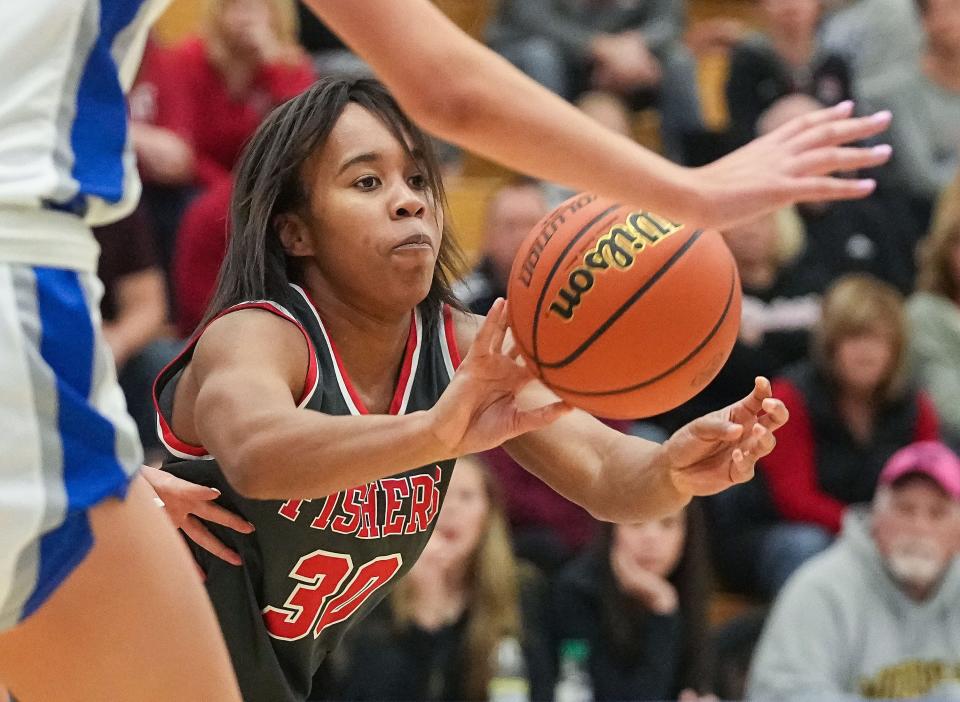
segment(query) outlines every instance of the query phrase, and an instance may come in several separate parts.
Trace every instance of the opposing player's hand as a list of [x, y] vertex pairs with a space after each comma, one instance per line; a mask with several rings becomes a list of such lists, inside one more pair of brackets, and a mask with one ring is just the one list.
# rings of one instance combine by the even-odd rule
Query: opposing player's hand
[[853, 102], [847, 102], [800, 116], [715, 162], [692, 171], [696, 202], [692, 208], [698, 224], [722, 228], [748, 220], [798, 202], [863, 198], [874, 191], [874, 180], [831, 177], [831, 173], [853, 171], [882, 164], [890, 158], [891, 149], [887, 144], [867, 148], [843, 146], [882, 133], [890, 125], [891, 113], [884, 111], [862, 118], [852, 118]]
[[756, 461], [770, 453], [776, 445], [774, 432], [788, 421], [788, 411], [781, 401], [772, 397], [770, 383], [766, 378], [758, 377], [752, 392], [742, 400], [726, 408], [697, 419], [678, 430], [663, 446], [673, 483], [681, 493], [689, 495], [710, 495], [753, 478]]
[[194, 542], [215, 556], [238, 567], [242, 562], [238, 554], [213, 535], [204, 525], [202, 520], [217, 523], [244, 534], [254, 532], [254, 526], [239, 516], [225, 509], [214, 502], [220, 495], [220, 490], [192, 483], [155, 468], [144, 466], [141, 471], [142, 475], [153, 488], [162, 503], [164, 509], [177, 528], [181, 530]]
[[489, 449], [519, 435], [548, 425], [570, 410], [570, 406], [563, 402], [556, 402], [534, 409], [521, 409], [517, 403], [517, 393], [533, 379], [531, 372], [504, 352], [504, 341], [507, 331], [507, 302], [499, 298], [491, 308], [470, 349], [447, 388], [437, 403], [430, 411], [432, 431], [449, 457], [460, 456]]

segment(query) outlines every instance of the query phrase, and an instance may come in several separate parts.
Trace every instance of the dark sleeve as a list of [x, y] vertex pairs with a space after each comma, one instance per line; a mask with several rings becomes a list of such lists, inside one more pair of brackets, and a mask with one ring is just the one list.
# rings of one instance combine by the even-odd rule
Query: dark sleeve
[[94, 235], [101, 248], [101, 253], [98, 265], [98, 276], [104, 285], [104, 293], [101, 302], [101, 315], [105, 321], [112, 321], [117, 314], [118, 298], [118, 286], [124, 277], [160, 266], [153, 231], [141, 205], [128, 217], [112, 224], [94, 228]]

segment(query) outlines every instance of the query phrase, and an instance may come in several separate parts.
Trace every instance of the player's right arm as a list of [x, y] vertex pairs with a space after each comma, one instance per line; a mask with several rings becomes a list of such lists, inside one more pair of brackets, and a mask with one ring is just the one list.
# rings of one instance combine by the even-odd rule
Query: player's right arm
[[[228, 480], [241, 494], [258, 499], [316, 498], [420, 466], [455, 457], [437, 434], [437, 420], [443, 415], [442, 408], [401, 415], [336, 416], [296, 407], [302, 393], [308, 366], [308, 346], [296, 325], [268, 312], [253, 309], [233, 312], [214, 321], [204, 332], [176, 392], [173, 430], [184, 441], [201, 444], [216, 459]], [[491, 448], [514, 436], [546, 425], [566, 410], [560, 406], [550, 409], [520, 410], [514, 400], [530, 375], [499, 350], [506, 323], [503, 314], [480, 327], [476, 342], [457, 372], [465, 376], [443, 394], [447, 405], [466, 402], [478, 408], [470, 417], [470, 451]], [[472, 375], [476, 382], [463, 382]]]

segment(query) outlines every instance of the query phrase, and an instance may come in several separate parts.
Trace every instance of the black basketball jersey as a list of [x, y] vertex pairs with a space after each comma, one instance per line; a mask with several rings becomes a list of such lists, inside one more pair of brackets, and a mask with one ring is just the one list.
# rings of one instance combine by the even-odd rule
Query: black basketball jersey
[[[201, 447], [188, 445], [175, 437], [169, 426], [175, 386], [194, 351], [198, 334], [181, 355], [160, 374], [155, 387], [159, 433], [170, 454], [164, 470], [185, 479], [221, 490], [218, 503], [252, 522], [257, 530], [248, 536], [208, 523], [214, 534], [241, 555], [243, 567], [229, 565], [186, 540], [206, 575], [206, 584], [232, 657], [244, 699], [250, 702], [282, 702], [307, 699], [314, 672], [351, 623], [366, 615], [418, 558], [430, 535], [450, 479], [454, 460], [421, 467], [319, 499], [278, 501], [245, 499], [230, 486], [215, 459]], [[333, 415], [367, 413], [316, 310], [303, 290], [293, 285], [296, 295], [289, 309], [269, 301], [248, 302], [230, 308], [225, 314], [240, 309], [261, 308], [290, 320], [302, 330], [310, 348], [309, 371], [299, 406]], [[419, 311], [413, 314], [405, 355], [390, 412], [401, 413], [430, 409], [445, 389], [459, 361], [449, 308], [445, 308], [435, 328], [423, 328]]]

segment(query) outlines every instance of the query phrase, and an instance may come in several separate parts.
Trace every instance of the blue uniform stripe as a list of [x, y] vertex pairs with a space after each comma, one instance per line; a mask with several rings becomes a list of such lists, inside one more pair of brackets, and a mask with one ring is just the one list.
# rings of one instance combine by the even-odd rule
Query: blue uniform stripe
[[72, 174], [79, 184], [81, 193], [100, 197], [111, 203], [120, 202], [123, 194], [124, 170], [122, 157], [127, 133], [126, 102], [118, 76], [118, 70], [111, 54], [112, 45], [116, 37], [135, 17], [144, 0], [101, 0], [99, 32], [88, 57], [79, 82], [76, 103], [76, 112], [71, 134], [71, 143], [75, 159]]
[[[107, 486], [125, 485], [124, 472], [116, 456], [114, 427], [89, 403], [93, 377], [95, 339], [93, 325], [82, 286], [76, 272], [57, 269], [35, 268], [38, 310], [41, 326], [40, 353], [55, 375], [58, 401], [58, 426], [63, 452], [63, 469], [62, 480], [67, 500], [65, 517], [61, 525], [41, 537], [39, 553], [39, 570], [34, 591], [26, 602], [22, 616], [28, 616], [62, 581], [86, 554], [92, 544], [92, 535], [86, 511], [106, 496]], [[105, 472], [115, 472], [117, 480], [106, 479]]]

